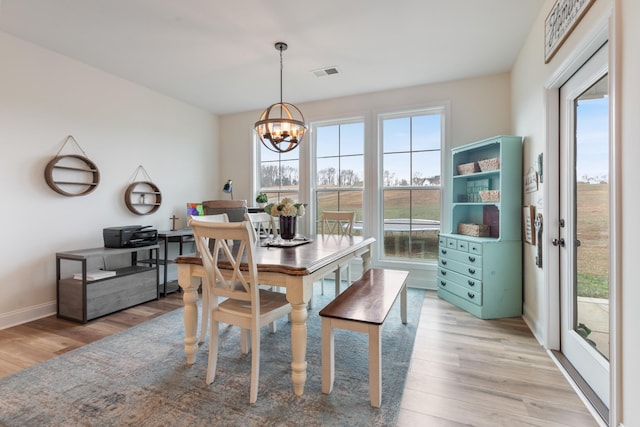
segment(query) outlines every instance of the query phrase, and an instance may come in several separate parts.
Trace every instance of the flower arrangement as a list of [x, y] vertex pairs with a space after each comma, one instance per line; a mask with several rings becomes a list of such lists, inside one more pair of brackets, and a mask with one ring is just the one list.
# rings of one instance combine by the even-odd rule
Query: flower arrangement
[[264, 210], [268, 213], [273, 216], [290, 216], [288, 217], [304, 216], [306, 204], [302, 203], [298, 203], [294, 202], [291, 198], [283, 198], [280, 203], [273, 203], [266, 206]]
[[268, 201], [268, 197], [265, 193], [262, 192], [257, 194], [255, 201], [258, 203], [267, 203]]

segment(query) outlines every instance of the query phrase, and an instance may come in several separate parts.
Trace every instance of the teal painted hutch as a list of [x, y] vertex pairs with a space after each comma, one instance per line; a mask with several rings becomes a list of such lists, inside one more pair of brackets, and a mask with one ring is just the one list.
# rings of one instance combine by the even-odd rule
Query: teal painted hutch
[[452, 149], [452, 171], [446, 182], [446, 191], [450, 191], [450, 207], [442, 211], [450, 214], [449, 229], [439, 234], [438, 283], [438, 296], [482, 319], [521, 316], [522, 310], [522, 137], [501, 135]]

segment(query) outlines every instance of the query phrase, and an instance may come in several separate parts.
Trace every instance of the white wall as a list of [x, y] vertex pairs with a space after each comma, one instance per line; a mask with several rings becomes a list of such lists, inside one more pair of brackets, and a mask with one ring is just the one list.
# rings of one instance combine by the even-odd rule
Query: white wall
[[[535, 167], [538, 154], [545, 153], [545, 179], [538, 192], [524, 193], [524, 205], [535, 205], [538, 211], [544, 213], [546, 231], [553, 227], [554, 221], [553, 212], [549, 212], [543, 204], [546, 189], [550, 185], [558, 185], [547, 165], [557, 157], [557, 152], [546, 152], [547, 134], [545, 86], [568, 65], [569, 58], [578, 50], [582, 49], [586, 42], [607, 20], [610, 13], [611, 1], [602, 0], [595, 3], [560, 49], [548, 64], [544, 64], [544, 20], [555, 1], [548, 0], [542, 9], [535, 23], [512, 71], [513, 132], [525, 136], [524, 169]], [[535, 265], [536, 248], [530, 245], [524, 245], [524, 314], [535, 334], [543, 343], [547, 338], [547, 286], [544, 282], [544, 269], [538, 269]]]
[[[2, 152], [0, 163], [2, 244], [0, 248], [0, 328], [55, 313], [55, 252], [103, 245], [102, 227], [136, 224], [152, 225], [161, 230], [170, 229], [170, 217], [174, 214], [184, 220], [185, 203], [219, 197], [220, 184], [216, 167], [218, 160], [218, 119], [213, 115], [11, 36], [0, 31], [0, 145]], [[67, 135], [73, 135], [88, 157], [98, 166], [101, 175], [100, 186], [89, 195], [78, 197], [63, 197], [49, 188], [44, 179], [44, 167], [59, 151]], [[162, 205], [156, 213], [143, 216], [131, 214], [124, 205], [124, 193], [138, 165], [142, 165], [162, 192]], [[61, 154], [80, 154], [72, 145], [67, 145]]]
[[[613, 405], [621, 409], [617, 420], [626, 426], [640, 425], [640, 408], [635, 403], [640, 395], [640, 369], [636, 362], [640, 349], [640, 336], [635, 325], [640, 324], [640, 313], [635, 306], [640, 297], [640, 288], [636, 283], [636, 243], [640, 237], [640, 231], [636, 224], [640, 205], [636, 183], [640, 181], [640, 170], [637, 166], [637, 161], [640, 157], [640, 145], [637, 140], [640, 133], [640, 78], [640, 58], [637, 53], [637, 42], [640, 38], [640, 27], [637, 22], [640, 15], [640, 3], [636, 0], [600, 0], [595, 3], [550, 63], [544, 65], [543, 50], [543, 21], [556, 0], [547, 0], [512, 71], [513, 131], [526, 137], [524, 167], [534, 164], [537, 154], [543, 152], [546, 158], [556, 153], [545, 151], [547, 139], [546, 130], [545, 84], [553, 80], [568, 64], [569, 59], [587, 43], [610, 16], [614, 3], [619, 10], [621, 21], [618, 26], [621, 50], [620, 113], [621, 131], [617, 143], [620, 148], [620, 162], [616, 165], [622, 178], [621, 189], [621, 203], [617, 208], [621, 217], [621, 275], [616, 283], [621, 289], [621, 298], [616, 310], [621, 314], [622, 325], [618, 338], [621, 343], [620, 360], [614, 361], [622, 394]], [[525, 316], [537, 337], [543, 342], [549, 339], [548, 304], [547, 295], [558, 282], [545, 283], [543, 272], [534, 266], [534, 250], [525, 246], [524, 258], [525, 290]], [[546, 180], [540, 191], [526, 196], [525, 203], [539, 204], [543, 199], [545, 188], [558, 183]]]

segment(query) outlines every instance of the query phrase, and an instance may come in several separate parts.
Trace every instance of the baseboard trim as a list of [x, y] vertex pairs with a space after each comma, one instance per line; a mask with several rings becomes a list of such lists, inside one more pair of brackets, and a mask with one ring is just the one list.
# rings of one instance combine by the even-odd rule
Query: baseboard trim
[[32, 321], [55, 314], [57, 311], [57, 306], [55, 301], [49, 302], [33, 306], [27, 308], [6, 313], [0, 315], [0, 330]]

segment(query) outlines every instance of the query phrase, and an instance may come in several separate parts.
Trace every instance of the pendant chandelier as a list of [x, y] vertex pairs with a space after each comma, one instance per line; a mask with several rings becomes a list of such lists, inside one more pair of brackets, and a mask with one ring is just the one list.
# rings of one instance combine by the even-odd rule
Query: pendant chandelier
[[282, 52], [288, 48], [287, 44], [283, 42], [276, 42], [275, 47], [280, 53], [280, 102], [273, 104], [263, 111], [259, 119], [254, 126], [262, 144], [268, 149], [278, 153], [282, 153], [290, 151], [296, 148], [299, 144], [308, 128], [301, 112], [295, 105], [282, 102]]

